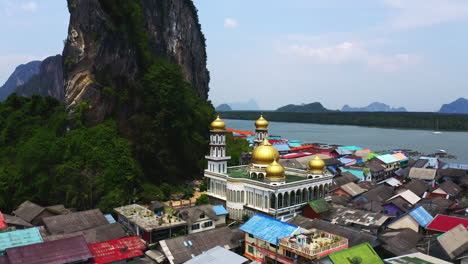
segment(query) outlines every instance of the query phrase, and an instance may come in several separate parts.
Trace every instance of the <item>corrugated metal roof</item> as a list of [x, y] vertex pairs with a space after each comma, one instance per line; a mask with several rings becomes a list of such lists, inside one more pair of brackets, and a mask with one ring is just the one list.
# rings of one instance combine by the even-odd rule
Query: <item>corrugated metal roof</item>
[[410, 190], [407, 190], [397, 194], [387, 200], [391, 200], [397, 197], [400, 197], [407, 201], [409, 203], [413, 205], [417, 203], [421, 198], [415, 194]]
[[391, 155], [393, 156], [400, 161], [403, 161], [408, 160], [408, 157], [402, 153], [400, 151], [399, 153], [395, 153]]
[[397, 179], [393, 177], [392, 177], [390, 178], [389, 178], [378, 183], [379, 184], [386, 183], [391, 186], [393, 187], [397, 187], [403, 184]]
[[412, 209], [414, 210], [409, 211], [409, 213], [418, 223], [420, 225], [423, 227], [426, 227], [433, 219], [432, 215], [425, 210], [424, 207], [420, 206], [419, 207]]
[[131, 258], [138, 256], [142, 256], [143, 254], [142, 250], [146, 248], [145, 244], [141, 240], [138, 236], [134, 236], [130, 237], [126, 237], [122, 238], [89, 245], [89, 248], [94, 257], [91, 263], [102, 264], [114, 262]]
[[218, 206], [214, 206], [211, 208], [215, 211], [216, 215], [224, 215], [228, 214], [227, 210], [221, 205], [216, 205]]
[[467, 229], [468, 227], [468, 219], [461, 218], [457, 217], [442, 215], [438, 214], [427, 226], [426, 229], [434, 230], [439, 231], [446, 232], [450, 230], [456, 226], [460, 224], [463, 224]]
[[341, 146], [337, 148], [340, 149], [347, 149], [351, 151], [362, 150], [363, 148], [356, 146]]
[[274, 146], [272, 147], [274, 147], [279, 151], [289, 151], [291, 150], [288, 144], [286, 143], [276, 143], [272, 145]]
[[219, 246], [217, 246], [188, 261], [184, 264], [217, 264], [221, 263], [226, 264], [240, 264], [245, 263], [248, 259], [237, 254], [229, 250]]
[[0, 252], [4, 251], [8, 248], [10, 248], [27, 245], [37, 243], [43, 242], [43, 239], [38, 228], [34, 226], [34, 228], [12, 231], [10, 232], [0, 233]]
[[7, 249], [6, 252], [9, 258], [11, 264], [55, 264], [72, 263], [80, 261], [85, 261], [93, 257], [83, 236], [74, 237], [58, 240], [39, 243]]
[[316, 213], [320, 213], [328, 211], [332, 209], [332, 206], [323, 198], [320, 199], [311, 201], [308, 203], [309, 205]]
[[253, 235], [257, 237], [270, 243], [277, 244], [279, 239], [294, 234], [299, 227], [274, 219], [270, 217], [259, 214], [255, 214], [244, 224], [239, 228], [240, 230]]
[[399, 160], [397, 158], [390, 154], [386, 154], [386, 155], [377, 156], [376, 158], [387, 164], [394, 163], [394, 162], [398, 162]]
[[337, 149], [335, 150], [338, 154], [343, 156], [344, 155], [350, 155], [353, 153], [348, 149]]

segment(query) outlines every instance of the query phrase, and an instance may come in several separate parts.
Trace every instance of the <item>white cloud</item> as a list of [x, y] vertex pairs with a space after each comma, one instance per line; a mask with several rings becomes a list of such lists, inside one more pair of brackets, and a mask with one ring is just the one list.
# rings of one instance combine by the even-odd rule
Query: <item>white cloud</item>
[[224, 27], [227, 28], [238, 28], [239, 26], [239, 24], [237, 20], [232, 18], [226, 18], [224, 21]]
[[[19, 2], [9, 1], [5, 1], [3, 2], [4, 6], [4, 12], [6, 16], [13, 16], [18, 12], [25, 11], [29, 12], [33, 12], [37, 10], [39, 6], [36, 1]], [[1, 1], [0, 4], [2, 4]]]
[[321, 64], [335, 64], [358, 63], [365, 64], [369, 69], [381, 71], [396, 71], [406, 66], [419, 63], [421, 59], [419, 56], [407, 54], [385, 55], [370, 52], [366, 47], [367, 46], [354, 42], [341, 42], [343, 43], [319, 47], [313, 47], [309, 45], [300, 45], [294, 44], [279, 48], [279, 52], [289, 55], [294, 55], [304, 57], [313, 62]]
[[463, 0], [382, 0], [385, 4], [394, 9], [395, 12], [388, 22], [391, 27], [398, 29], [409, 29], [428, 26], [456, 20], [464, 19], [468, 18], [468, 1]]

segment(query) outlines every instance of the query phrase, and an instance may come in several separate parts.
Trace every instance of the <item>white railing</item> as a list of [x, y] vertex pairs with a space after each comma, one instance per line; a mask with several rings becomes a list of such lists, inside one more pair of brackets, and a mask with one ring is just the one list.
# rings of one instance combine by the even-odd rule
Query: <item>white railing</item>
[[301, 253], [305, 256], [315, 256], [319, 254], [337, 249], [343, 246], [348, 244], [348, 240], [347, 239], [343, 239], [340, 241], [327, 246], [325, 246], [315, 249], [311, 249], [305, 248], [297, 244], [288, 242], [287, 240], [283, 239], [280, 240], [280, 245], [281, 245], [287, 248], [295, 250], [297, 253]]

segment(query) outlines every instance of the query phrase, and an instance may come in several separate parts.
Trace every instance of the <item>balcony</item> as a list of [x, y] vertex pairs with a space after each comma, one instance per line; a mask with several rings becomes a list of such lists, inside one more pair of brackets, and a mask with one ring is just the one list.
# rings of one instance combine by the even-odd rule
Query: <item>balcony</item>
[[339, 241], [329, 245], [314, 249], [306, 248], [299, 245], [295, 243], [288, 242], [287, 238], [280, 239], [280, 245], [284, 247], [285, 249], [294, 253], [302, 256], [309, 259], [313, 259], [321, 257], [343, 249], [348, 247], [348, 240], [343, 238], [343, 239]]

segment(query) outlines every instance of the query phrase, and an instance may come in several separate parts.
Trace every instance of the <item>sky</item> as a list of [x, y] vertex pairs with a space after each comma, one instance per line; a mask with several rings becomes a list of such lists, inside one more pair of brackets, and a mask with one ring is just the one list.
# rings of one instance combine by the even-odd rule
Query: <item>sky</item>
[[[360, 108], [376, 100], [396, 107], [403, 106], [412, 111], [437, 111], [441, 105], [462, 97], [468, 98], [468, 0], [287, 0], [194, 0], [207, 42], [208, 68], [211, 74], [210, 97], [214, 104], [247, 101], [254, 98], [262, 109], [274, 109], [290, 103], [298, 104], [318, 101], [330, 109], [340, 109], [345, 103]], [[67, 33], [69, 17], [65, 1], [39, 0], [0, 0], [0, 84], [4, 83], [8, 77], [19, 64], [61, 53]]]

